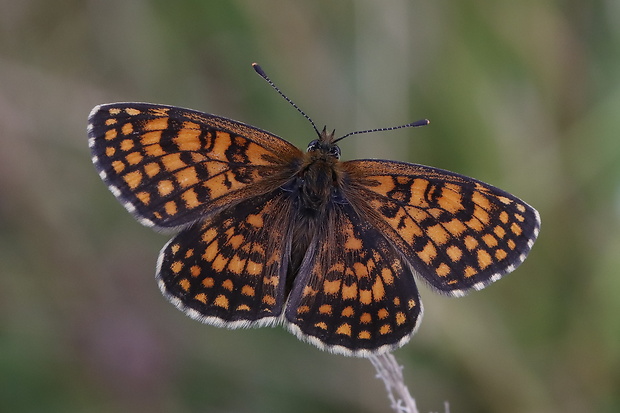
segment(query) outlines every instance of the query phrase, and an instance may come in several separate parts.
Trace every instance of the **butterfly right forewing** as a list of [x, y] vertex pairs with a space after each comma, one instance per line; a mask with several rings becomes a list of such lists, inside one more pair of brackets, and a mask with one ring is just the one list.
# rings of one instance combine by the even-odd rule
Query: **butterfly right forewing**
[[359, 200], [356, 204], [364, 216], [385, 234], [410, 262], [415, 270], [438, 291], [455, 296], [460, 296], [472, 289], [481, 289], [515, 269], [526, 257], [539, 233], [540, 219], [536, 210], [518, 198], [504, 191], [482, 182], [456, 173], [422, 165], [382, 160], [356, 160], [342, 163], [350, 182], [344, 189]]

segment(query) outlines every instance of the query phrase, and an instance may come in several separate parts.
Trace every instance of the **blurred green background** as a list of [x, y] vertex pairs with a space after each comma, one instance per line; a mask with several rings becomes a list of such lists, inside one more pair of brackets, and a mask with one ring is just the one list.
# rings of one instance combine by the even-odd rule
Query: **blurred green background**
[[540, 210], [543, 231], [528, 260], [513, 274], [485, 290], [460, 299], [444, 298], [421, 286], [426, 313], [420, 329], [409, 344], [395, 353], [421, 412], [442, 411], [447, 400], [451, 412], [618, 412], [620, 407], [620, 5], [615, 1], [332, 1], [238, 1], [0, 0], [0, 412], [388, 412], [385, 390], [368, 361], [327, 354], [301, 342], [281, 328], [231, 331], [195, 323], [164, 300], [153, 279], [157, 253], [169, 237], [140, 226], [117, 202], [93, 170], [87, 145], [86, 118], [93, 105], [117, 101], [144, 101], [188, 107], [241, 120], [276, 133], [303, 148], [315, 137], [309, 124], [254, 73], [249, 64], [258, 61], [277, 84], [318, 123], [340, 132], [395, 125], [427, 117], [433, 123], [423, 128], [352, 137], [342, 142], [344, 158], [375, 157], [429, 164], [481, 179], [515, 194]]

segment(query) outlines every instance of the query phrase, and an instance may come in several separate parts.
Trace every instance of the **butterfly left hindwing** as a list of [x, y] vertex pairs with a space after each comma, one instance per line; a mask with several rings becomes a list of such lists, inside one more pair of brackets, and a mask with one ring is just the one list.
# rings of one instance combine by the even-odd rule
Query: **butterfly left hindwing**
[[161, 291], [173, 304], [193, 318], [206, 323], [233, 328], [256, 325], [273, 324], [280, 315], [285, 301], [285, 288], [289, 257], [291, 235], [288, 224], [293, 212], [289, 194], [279, 189], [271, 193], [246, 200], [180, 232], [161, 251], [157, 272], [157, 277]]

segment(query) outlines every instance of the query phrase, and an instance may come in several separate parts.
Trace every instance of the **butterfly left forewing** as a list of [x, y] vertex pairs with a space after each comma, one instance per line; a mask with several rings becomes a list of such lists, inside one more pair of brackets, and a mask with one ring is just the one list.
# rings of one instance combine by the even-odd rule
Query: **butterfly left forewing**
[[351, 205], [346, 203], [334, 203], [325, 220], [318, 228], [313, 241], [303, 261], [287, 303], [286, 316], [289, 328], [301, 338], [327, 350], [341, 354], [363, 356], [396, 348], [407, 342], [419, 323], [422, 307], [410, 268], [398, 252], [379, 231], [360, 218]]
[[242, 123], [213, 115], [175, 107], [142, 103], [116, 103], [97, 106], [90, 114], [88, 131], [93, 161], [101, 177], [121, 203], [144, 225], [162, 228], [181, 227], [242, 200], [272, 191], [288, 179], [296, 161], [302, 154], [297, 148], [277, 136]]
[[515, 196], [485, 183], [451, 172], [421, 165], [379, 160], [357, 160], [342, 163], [346, 172], [348, 185], [344, 188], [347, 193], [358, 200], [355, 204], [364, 216], [390, 240], [404, 255], [418, 273], [439, 291], [451, 295], [460, 296], [472, 289], [481, 289], [515, 269], [527, 256], [539, 232], [540, 219], [536, 210]]

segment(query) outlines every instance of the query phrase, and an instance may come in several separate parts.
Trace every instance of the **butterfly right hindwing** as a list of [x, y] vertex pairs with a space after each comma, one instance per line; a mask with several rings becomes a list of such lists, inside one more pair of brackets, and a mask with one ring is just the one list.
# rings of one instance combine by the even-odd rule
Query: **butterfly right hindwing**
[[336, 353], [365, 355], [398, 347], [406, 342], [417, 328], [422, 311], [422, 307], [411, 269], [382, 234], [363, 220], [348, 203], [334, 204], [325, 218], [325, 224], [320, 226], [299, 271], [289, 298], [286, 313], [290, 328], [301, 338]]

